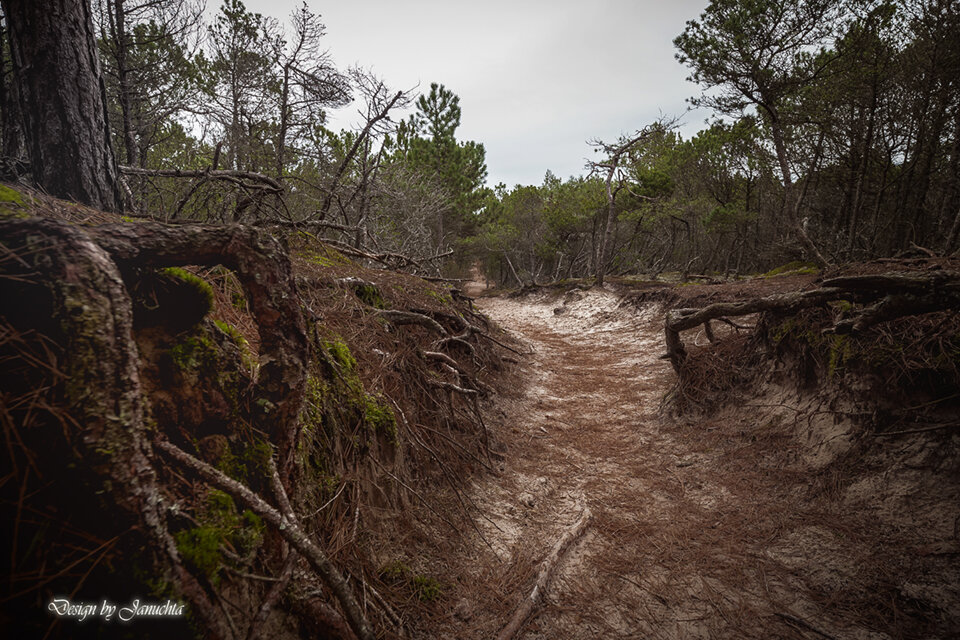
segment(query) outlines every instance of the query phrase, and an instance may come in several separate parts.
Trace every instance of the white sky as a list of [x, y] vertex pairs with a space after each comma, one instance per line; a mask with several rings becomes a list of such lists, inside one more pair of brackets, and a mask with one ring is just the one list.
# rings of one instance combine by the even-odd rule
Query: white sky
[[[430, 82], [439, 82], [461, 97], [462, 123], [457, 135], [460, 140], [474, 140], [485, 145], [489, 185], [540, 184], [548, 168], [562, 178], [583, 173], [584, 162], [593, 154], [586, 141], [594, 137], [612, 141], [622, 133], [630, 133], [663, 115], [684, 115], [686, 98], [699, 93], [699, 88], [685, 80], [690, 71], [675, 60], [672, 40], [681, 33], [687, 20], [698, 18], [708, 0], [557, 0], [552, 2], [525, 0], [353, 0], [346, 2], [307, 0], [311, 10], [320, 14], [327, 28], [326, 45], [336, 64], [342, 69], [355, 64], [371, 69], [396, 90], [416, 87], [428, 92]], [[298, 0], [246, 0], [247, 8], [286, 21]], [[707, 113], [700, 111], [685, 114], [681, 131], [686, 138], [701, 128]], [[347, 127], [359, 120], [355, 106], [334, 113], [334, 127]], [[220, 0], [208, 0], [208, 11], [217, 11]]]

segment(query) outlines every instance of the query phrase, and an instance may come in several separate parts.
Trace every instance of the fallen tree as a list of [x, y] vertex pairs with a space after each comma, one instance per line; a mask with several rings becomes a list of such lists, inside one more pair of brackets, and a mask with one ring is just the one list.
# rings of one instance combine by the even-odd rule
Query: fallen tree
[[960, 273], [952, 271], [924, 271], [848, 276], [827, 279], [816, 289], [779, 294], [738, 302], [719, 302], [700, 308], [669, 309], [665, 319], [665, 341], [667, 352], [664, 357], [669, 359], [678, 375], [687, 356], [680, 332], [703, 325], [708, 336], [712, 335], [710, 321], [765, 312], [792, 314], [809, 307], [822, 306], [830, 302], [843, 300], [853, 303], [870, 305], [860, 309], [851, 316], [838, 321], [828, 330], [837, 333], [859, 332], [878, 323], [901, 317], [960, 307]]

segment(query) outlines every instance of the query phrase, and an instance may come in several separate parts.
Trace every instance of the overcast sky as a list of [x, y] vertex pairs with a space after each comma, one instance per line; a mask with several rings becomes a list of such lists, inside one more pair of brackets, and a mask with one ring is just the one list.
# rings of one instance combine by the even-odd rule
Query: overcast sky
[[[564, 178], [582, 173], [585, 161], [592, 153], [586, 141], [596, 137], [612, 141], [622, 133], [630, 133], [663, 115], [682, 115], [688, 109], [684, 99], [698, 93], [697, 87], [685, 80], [690, 71], [675, 60], [672, 40], [683, 30], [686, 20], [699, 17], [708, 0], [556, 0], [551, 2], [522, 0], [353, 0], [346, 2], [307, 0], [312, 11], [320, 14], [327, 28], [326, 46], [341, 69], [355, 64], [371, 69], [394, 89], [428, 88], [431, 82], [440, 82], [459, 96], [463, 122], [456, 135], [462, 140], [474, 140], [485, 145], [489, 185], [540, 184], [547, 169]], [[287, 21], [299, 0], [245, 0], [249, 9]], [[681, 131], [687, 137], [701, 128], [707, 114], [701, 111], [685, 114]], [[334, 126], [345, 127], [359, 120], [355, 106], [337, 114]], [[219, 0], [209, 0], [208, 8], [218, 9]]]

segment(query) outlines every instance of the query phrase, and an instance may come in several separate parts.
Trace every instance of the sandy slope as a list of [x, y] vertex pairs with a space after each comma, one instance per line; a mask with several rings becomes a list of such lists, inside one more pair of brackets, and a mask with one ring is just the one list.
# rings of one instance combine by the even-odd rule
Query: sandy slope
[[[669, 364], [662, 359], [662, 317], [658, 309], [638, 310], [621, 306], [615, 294], [595, 289], [560, 297], [492, 298], [481, 301], [482, 310], [521, 339], [531, 351], [524, 394], [502, 404], [499, 439], [508, 445], [502, 474], [482, 477], [470, 492], [482, 515], [476, 519], [485, 541], [477, 539], [446, 561], [462, 572], [443, 626], [445, 638], [492, 638], [533, 583], [536, 565], [587, 505], [595, 516], [586, 535], [567, 553], [547, 597], [547, 606], [522, 630], [522, 638], [884, 638], [901, 636], [896, 611], [909, 618], [902, 584], [890, 575], [902, 570], [901, 538], [888, 536], [883, 522], [864, 518], [867, 508], [851, 509], [851, 493], [828, 474], [813, 474], [804, 460], [804, 445], [776, 414], [745, 406], [693, 425], [661, 418], [657, 408], [674, 379]], [[957, 619], [957, 588], [956, 572], [942, 567], [934, 579], [943, 614]]]

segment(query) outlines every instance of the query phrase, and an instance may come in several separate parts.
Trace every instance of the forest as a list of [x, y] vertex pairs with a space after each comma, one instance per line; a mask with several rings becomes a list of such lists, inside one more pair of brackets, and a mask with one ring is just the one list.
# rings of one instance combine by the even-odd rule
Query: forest
[[490, 184], [484, 141], [463, 139], [461, 97], [445, 77], [409, 89], [362, 66], [337, 66], [318, 3], [303, 1], [282, 21], [233, 0], [0, 0], [0, 506], [4, 565], [0, 625], [23, 637], [398, 638], [471, 637], [922, 638], [960, 634], [960, 576], [952, 561], [960, 549], [960, 439], [960, 5], [954, 0], [712, 0], [673, 37], [674, 56], [697, 88], [689, 106], [711, 114], [697, 133], [683, 136], [684, 113], [665, 114], [616, 137], [587, 139], [582, 173], [562, 178], [545, 166], [541, 184]]
[[[321, 17], [302, 4], [284, 24], [247, 10], [241, 1], [226, 2], [209, 17], [197, 1], [169, 2], [95, 2], [91, 10], [120, 185], [104, 207], [167, 221], [207, 221], [294, 225], [312, 229], [340, 245], [386, 259], [396, 253], [457, 275], [479, 259], [492, 279], [516, 285], [603, 273], [758, 273], [794, 260], [825, 264], [890, 256], [917, 246], [948, 254], [956, 249], [960, 225], [957, 16], [952, 2], [892, 2], [714, 3], [675, 38], [676, 55], [704, 91], [690, 102], [713, 110], [712, 123], [688, 140], [675, 131], [679, 114], [646, 124], [617, 140], [592, 140], [596, 155], [582, 174], [564, 179], [548, 171], [540, 185], [487, 185], [483, 143], [457, 139], [462, 110], [455, 92], [436, 82], [420, 95], [394, 88], [363, 68], [337, 69], [324, 45]], [[4, 44], [2, 103], [3, 157], [25, 160], [26, 141], [8, 45]], [[366, 118], [357, 129], [328, 129], [325, 113], [358, 103]]]

